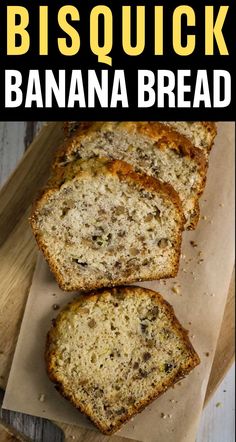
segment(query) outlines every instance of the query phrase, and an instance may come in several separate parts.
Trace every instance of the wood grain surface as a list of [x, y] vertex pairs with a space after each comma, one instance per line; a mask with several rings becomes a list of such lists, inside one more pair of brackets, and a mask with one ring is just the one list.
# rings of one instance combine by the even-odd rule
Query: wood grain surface
[[207, 404], [218, 387], [222, 380], [222, 366], [224, 374], [227, 372], [233, 363], [235, 358], [235, 268], [232, 275], [226, 306], [225, 309], [221, 328], [218, 340], [217, 346], [210, 376], [206, 393], [205, 404]]
[[[28, 225], [28, 219], [32, 200], [48, 176], [51, 159], [62, 138], [61, 123], [52, 123], [43, 127], [30, 146], [20, 163], [3, 188], [0, 194], [0, 279], [1, 283], [0, 302], [1, 307], [0, 316], [0, 387], [5, 388], [28, 293], [32, 278], [36, 256], [36, 250], [35, 243]], [[223, 321], [206, 397], [207, 402], [232, 363], [234, 356], [234, 324], [233, 317], [234, 293], [233, 286], [231, 286]], [[28, 435], [31, 439], [46, 442], [57, 441], [68, 440], [99, 442], [108, 441], [106, 437], [92, 431], [61, 424], [60, 426], [64, 433], [50, 422], [42, 419], [30, 417], [34, 422], [34, 431], [29, 431]], [[8, 423], [13, 424], [17, 414], [2, 411], [3, 417]], [[25, 140], [25, 144], [29, 144], [29, 139], [34, 136], [35, 129], [28, 127], [28, 134]], [[50, 427], [47, 433], [39, 424], [39, 421], [45, 421], [48, 426], [54, 428], [50, 434]], [[120, 442], [129, 440], [115, 435], [108, 439]], [[37, 434], [37, 422], [40, 429], [40, 434]]]
[[0, 441], [3, 442], [15, 442], [13, 441], [26, 442], [30, 440], [28, 439], [27, 439], [22, 435], [11, 428], [4, 422], [3, 423], [0, 419]]

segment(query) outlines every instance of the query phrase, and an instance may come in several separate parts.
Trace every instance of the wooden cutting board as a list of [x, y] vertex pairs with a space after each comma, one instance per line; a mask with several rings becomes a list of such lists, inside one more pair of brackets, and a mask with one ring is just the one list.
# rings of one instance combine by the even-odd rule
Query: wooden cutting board
[[[58, 122], [49, 124], [44, 126], [27, 151], [18, 167], [3, 188], [0, 194], [0, 285], [0, 386], [5, 389], [18, 334], [34, 270], [37, 250], [28, 222], [31, 204], [38, 190], [44, 183], [49, 173], [50, 164], [55, 150], [63, 138], [62, 125]], [[206, 395], [206, 403], [221, 381], [234, 359], [234, 275], [232, 279], [217, 348]], [[66, 440], [70, 440], [75, 436], [77, 441], [97, 442], [108, 441], [106, 437], [88, 430], [60, 424], [65, 433]], [[129, 440], [118, 436], [112, 436], [112, 440], [119, 442]]]
[[3, 442], [30, 442], [30, 439], [27, 438], [23, 435], [17, 432], [12, 428], [10, 428], [4, 421], [3, 423], [0, 419], [0, 441]]

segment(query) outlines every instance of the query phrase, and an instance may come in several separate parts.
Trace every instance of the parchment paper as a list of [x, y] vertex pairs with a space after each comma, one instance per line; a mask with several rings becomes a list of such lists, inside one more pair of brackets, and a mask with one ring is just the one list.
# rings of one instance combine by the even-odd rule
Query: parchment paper
[[[201, 199], [201, 220], [196, 231], [184, 233], [180, 270], [177, 278], [158, 282], [140, 283], [139, 285], [158, 291], [174, 306], [176, 314], [183, 326], [189, 330], [191, 340], [201, 359], [201, 364], [184, 380], [171, 389], [122, 428], [119, 435], [147, 442], [190, 442], [195, 440], [196, 433], [221, 324], [234, 260], [234, 123], [218, 123], [218, 135], [210, 157], [210, 164], [206, 189]], [[3, 404], [3, 408], [87, 427], [94, 428], [73, 406], [60, 396], [47, 378], [44, 365], [44, 353], [45, 337], [53, 318], [58, 312], [53, 309], [53, 305], [57, 304], [61, 307], [76, 295], [64, 293], [58, 288], [43, 259], [40, 254], [35, 272], [16, 349]], [[180, 284], [180, 292], [176, 293], [172, 291], [176, 281]], [[194, 241], [197, 246], [193, 247], [189, 241]]]

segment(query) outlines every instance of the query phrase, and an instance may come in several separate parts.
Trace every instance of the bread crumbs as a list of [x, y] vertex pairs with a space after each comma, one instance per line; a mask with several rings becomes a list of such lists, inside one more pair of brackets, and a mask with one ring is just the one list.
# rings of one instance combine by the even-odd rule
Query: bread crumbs
[[175, 286], [172, 287], [172, 292], [177, 293], [175, 294], [180, 294], [180, 290], [179, 287]]

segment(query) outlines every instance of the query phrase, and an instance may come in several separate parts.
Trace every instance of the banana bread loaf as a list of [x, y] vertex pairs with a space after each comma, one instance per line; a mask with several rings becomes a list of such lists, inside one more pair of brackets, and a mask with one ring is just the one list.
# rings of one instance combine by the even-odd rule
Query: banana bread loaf
[[79, 158], [86, 159], [94, 157], [107, 157], [126, 161], [131, 164], [135, 169], [167, 183], [171, 184], [178, 193], [182, 202], [186, 221], [185, 228], [194, 229], [199, 219], [199, 198], [205, 186], [207, 166], [207, 159], [201, 149], [195, 148], [189, 140], [166, 125], [153, 122], [84, 122], [65, 143], [58, 152], [54, 165], [55, 169]]
[[118, 430], [120, 426], [191, 371], [200, 361], [189, 340], [186, 332], [175, 317], [173, 309], [158, 293], [139, 287], [119, 287], [95, 292], [78, 298], [61, 311], [48, 334], [46, 350], [46, 364], [49, 377], [56, 385], [57, 390], [76, 407], [88, 416], [95, 425], [105, 434], [111, 434]]
[[131, 166], [121, 161], [94, 158], [86, 161], [77, 160], [60, 169], [49, 183], [48, 187], [34, 205], [31, 220], [32, 228], [39, 246], [42, 250], [61, 288], [65, 290], [86, 290], [136, 281], [165, 278], [177, 275], [184, 219], [181, 203], [177, 194], [170, 185], [159, 182], [153, 178], [134, 172]]
[[[205, 121], [164, 121], [158, 123], [164, 124], [172, 128], [184, 136], [192, 142], [193, 146], [197, 147], [203, 150], [206, 155], [208, 155], [213, 145], [217, 130], [215, 122]], [[70, 136], [79, 128], [87, 127], [88, 128], [91, 126], [92, 122], [68, 121], [64, 123], [64, 128], [66, 136]]]

